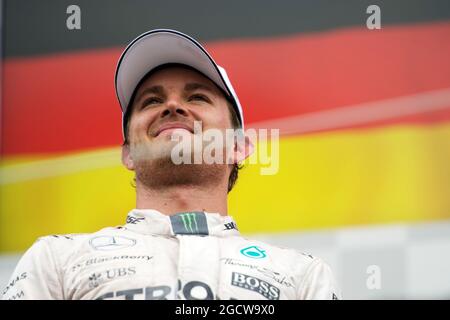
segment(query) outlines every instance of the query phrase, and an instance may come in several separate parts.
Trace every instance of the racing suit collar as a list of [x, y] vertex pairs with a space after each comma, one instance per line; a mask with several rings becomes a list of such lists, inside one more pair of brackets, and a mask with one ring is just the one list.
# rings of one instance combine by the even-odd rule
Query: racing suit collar
[[139, 233], [171, 236], [180, 235], [186, 235], [215, 236], [222, 237], [239, 235], [235, 221], [231, 216], [223, 216], [217, 213], [211, 213], [198, 211], [177, 213], [171, 216], [165, 215], [156, 210], [150, 209], [133, 209], [128, 214], [125, 228]]

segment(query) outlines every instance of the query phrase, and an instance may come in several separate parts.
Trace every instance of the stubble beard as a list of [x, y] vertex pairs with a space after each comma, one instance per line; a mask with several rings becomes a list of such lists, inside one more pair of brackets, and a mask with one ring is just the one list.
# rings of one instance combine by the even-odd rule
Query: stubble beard
[[194, 164], [194, 151], [190, 153], [191, 160], [191, 164], [175, 164], [172, 160], [171, 155], [172, 149], [176, 143], [171, 141], [157, 141], [150, 143], [135, 144], [131, 146], [130, 151], [134, 161], [137, 184], [141, 184], [148, 189], [158, 191], [165, 190], [176, 187], [190, 187], [203, 189], [207, 190], [219, 186], [226, 179], [227, 171], [227, 164], [207, 164], [203, 162], [200, 164]]

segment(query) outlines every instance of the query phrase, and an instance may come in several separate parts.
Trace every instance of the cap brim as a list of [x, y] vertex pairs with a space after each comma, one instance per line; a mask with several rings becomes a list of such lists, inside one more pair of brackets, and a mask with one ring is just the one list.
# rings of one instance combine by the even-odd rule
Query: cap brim
[[241, 125], [243, 124], [242, 110], [238, 99], [224, 69], [217, 65], [211, 57], [201, 45], [194, 39], [178, 31], [166, 29], [158, 29], [144, 33], [132, 41], [123, 52], [118, 63], [115, 76], [115, 83], [116, 93], [124, 115], [126, 112], [134, 91], [141, 80], [149, 71], [161, 65], [169, 63], [176, 63], [188, 65], [201, 72], [210, 79], [227, 94], [235, 106]]

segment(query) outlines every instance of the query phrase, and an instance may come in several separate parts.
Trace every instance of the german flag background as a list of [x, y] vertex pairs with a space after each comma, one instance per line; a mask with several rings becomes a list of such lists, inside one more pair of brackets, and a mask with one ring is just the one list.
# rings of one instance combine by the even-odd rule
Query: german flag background
[[[241, 171], [236, 187], [229, 195], [229, 213], [236, 219], [242, 234], [309, 251], [325, 258], [336, 270], [346, 298], [371, 298], [450, 297], [450, 98], [450, 2], [446, 0], [408, 0], [386, 1], [347, 0], [283, 1], [256, 0], [216, 2], [212, 1], [28, 0], [2, 0], [2, 20], [0, 211], [0, 268], [9, 274], [17, 256], [42, 235], [95, 231], [103, 227], [123, 224], [127, 212], [134, 207], [135, 195], [131, 183], [133, 176], [120, 163], [121, 113], [114, 89], [114, 71], [122, 49], [138, 35], [153, 28], [170, 28], [189, 34], [203, 43], [218, 63], [226, 68], [243, 106], [247, 128], [275, 128], [280, 130], [279, 171], [274, 175], [260, 175], [262, 165], [248, 165]], [[75, 3], [81, 10], [81, 29], [69, 30], [67, 8]], [[381, 29], [368, 29], [369, 5], [380, 7]], [[379, 266], [383, 281], [380, 289], [369, 287], [370, 266]]]

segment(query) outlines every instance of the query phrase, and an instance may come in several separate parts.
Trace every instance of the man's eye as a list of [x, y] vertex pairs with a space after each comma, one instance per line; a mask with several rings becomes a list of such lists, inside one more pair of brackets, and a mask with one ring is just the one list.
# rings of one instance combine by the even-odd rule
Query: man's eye
[[205, 96], [201, 94], [194, 94], [189, 97], [189, 101], [199, 101], [210, 102], [210, 100]]
[[162, 103], [162, 100], [160, 98], [154, 97], [150, 97], [152, 98], [149, 98], [145, 100], [144, 101], [142, 105], [143, 106], [145, 106], [155, 104]]

